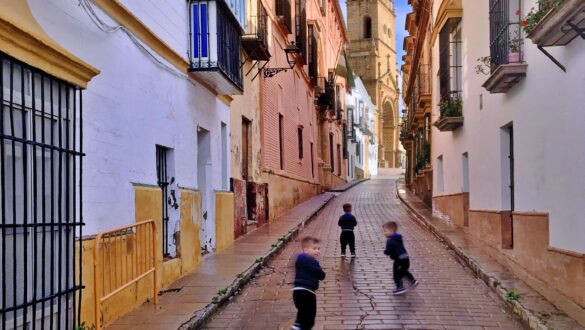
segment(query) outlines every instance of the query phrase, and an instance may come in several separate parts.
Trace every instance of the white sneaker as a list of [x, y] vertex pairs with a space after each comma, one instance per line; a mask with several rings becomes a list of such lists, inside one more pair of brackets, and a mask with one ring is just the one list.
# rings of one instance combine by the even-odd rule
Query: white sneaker
[[345, 257], [347, 255], [345, 253], [341, 253], [341, 257]]

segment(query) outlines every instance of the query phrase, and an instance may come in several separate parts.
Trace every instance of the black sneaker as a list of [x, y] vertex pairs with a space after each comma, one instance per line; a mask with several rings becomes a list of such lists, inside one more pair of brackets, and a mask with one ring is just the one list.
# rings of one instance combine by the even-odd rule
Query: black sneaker
[[351, 253], [351, 257], [354, 258], [356, 257], [356, 254], [355, 253]]
[[410, 288], [408, 289], [413, 289], [418, 286], [419, 282], [418, 280], [414, 280], [412, 283]]
[[408, 290], [403, 287], [399, 288], [396, 288], [393, 292], [392, 291], [393, 295], [400, 295], [406, 292], [408, 292], [406, 291]]

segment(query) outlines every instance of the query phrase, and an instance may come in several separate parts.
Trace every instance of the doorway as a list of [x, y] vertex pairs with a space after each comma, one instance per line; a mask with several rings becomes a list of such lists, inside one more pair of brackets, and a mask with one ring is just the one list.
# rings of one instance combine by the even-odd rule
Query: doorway
[[197, 157], [197, 177], [198, 185], [201, 195], [201, 228], [200, 237], [202, 253], [204, 254], [212, 251], [214, 236], [213, 229], [214, 227], [213, 218], [210, 213], [212, 208], [211, 197], [210, 195], [211, 191], [210, 187], [211, 181], [209, 176], [211, 172], [211, 152], [210, 148], [211, 140], [209, 131], [203, 128], [199, 127], [197, 137], [198, 144]]

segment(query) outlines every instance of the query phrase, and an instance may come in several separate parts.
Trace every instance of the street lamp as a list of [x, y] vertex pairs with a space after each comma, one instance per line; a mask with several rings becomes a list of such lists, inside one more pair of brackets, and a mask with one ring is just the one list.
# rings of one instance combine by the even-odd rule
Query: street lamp
[[297, 55], [301, 53], [301, 49], [293, 42], [290, 42], [292, 43], [284, 49], [289, 67], [273, 68], [266, 68], [263, 70], [265, 78], [273, 77], [280, 72], [286, 71], [295, 67], [297, 58], [296, 60]]

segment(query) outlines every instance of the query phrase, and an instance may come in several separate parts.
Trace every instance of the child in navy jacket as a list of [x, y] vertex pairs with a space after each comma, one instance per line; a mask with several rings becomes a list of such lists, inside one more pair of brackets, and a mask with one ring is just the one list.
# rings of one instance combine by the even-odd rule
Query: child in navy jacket
[[345, 258], [347, 244], [349, 246], [350, 252], [352, 257], [355, 257], [355, 238], [353, 230], [357, 226], [357, 222], [356, 218], [352, 214], [352, 204], [347, 203], [342, 206], [345, 214], [340, 217], [338, 221], [338, 225], [342, 230], [340, 237], [341, 251], [341, 256]]
[[295, 277], [293, 291], [293, 298], [297, 313], [296, 319], [292, 329], [296, 329], [308, 330], [312, 328], [315, 322], [317, 308], [316, 303], [316, 296], [315, 292], [319, 287], [319, 282], [325, 278], [325, 274], [321, 268], [319, 263], [316, 258], [320, 257], [320, 242], [317, 238], [311, 237], [304, 237], [301, 242], [303, 253], [298, 254], [295, 264]]
[[408, 254], [404, 246], [402, 236], [397, 233], [397, 222], [391, 221], [384, 224], [383, 227], [384, 234], [387, 238], [386, 247], [384, 253], [394, 260], [393, 269], [393, 278], [396, 284], [396, 288], [393, 292], [393, 294], [398, 295], [409, 291], [403, 287], [403, 279], [405, 278], [409, 281], [411, 285], [409, 289], [416, 287], [418, 282], [409, 271], [410, 262]]

